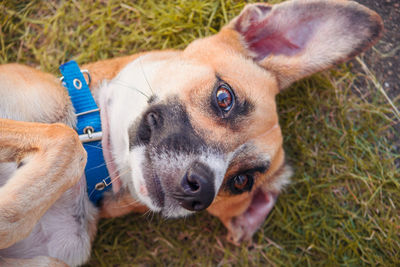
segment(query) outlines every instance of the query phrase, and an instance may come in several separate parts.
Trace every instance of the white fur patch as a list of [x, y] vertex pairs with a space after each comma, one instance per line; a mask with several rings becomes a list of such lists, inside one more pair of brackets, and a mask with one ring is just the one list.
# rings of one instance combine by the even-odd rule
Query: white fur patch
[[[152, 167], [161, 181], [161, 185], [165, 196], [164, 203], [166, 204], [162, 208], [162, 212], [165, 217], [180, 217], [194, 213], [181, 207], [179, 203], [172, 195], [174, 188], [180, 185], [183, 178], [189, 167], [196, 161], [204, 164], [211, 169], [214, 174], [214, 181], [215, 193], [214, 197], [216, 196], [222, 183], [228, 164], [223, 155], [211, 150], [205, 150], [198, 153], [177, 153], [173, 151], [166, 151], [165, 153], [157, 154], [152, 163]], [[143, 195], [141, 187], [145, 183], [144, 179], [155, 179], [152, 177], [143, 177], [142, 171], [132, 171], [132, 178], [135, 192], [140, 200], [145, 203], [148, 207], [154, 211], [160, 211], [160, 208], [155, 207], [149, 195]], [[132, 167], [139, 169], [143, 167], [144, 153], [144, 147], [139, 147], [132, 150]]]
[[279, 192], [283, 189], [290, 183], [290, 179], [293, 174], [293, 171], [291, 167], [287, 164], [285, 164], [282, 168], [278, 175], [278, 178], [274, 179], [274, 182], [270, 184], [269, 185], [268, 190], [273, 191]]
[[131, 172], [129, 177], [130, 181], [128, 181], [129, 188], [131, 193], [140, 201], [152, 210], [155, 211], [160, 211], [160, 207], [155, 206], [146, 189], [146, 183], [145, 181], [146, 177], [144, 177], [142, 169], [145, 162], [145, 146], [139, 146], [131, 150], [130, 155], [130, 160]]
[[204, 150], [199, 153], [188, 154], [186, 153], [174, 153], [174, 151], [169, 151], [166, 153], [159, 154], [157, 158], [157, 164], [156, 168], [163, 168], [169, 172], [175, 172], [178, 177], [183, 177], [189, 167], [192, 163], [196, 161], [200, 162], [204, 164], [211, 169], [214, 174], [214, 184], [215, 194], [217, 194], [224, 178], [225, 173], [227, 169], [229, 161], [221, 154], [217, 153], [211, 149], [209, 150]]

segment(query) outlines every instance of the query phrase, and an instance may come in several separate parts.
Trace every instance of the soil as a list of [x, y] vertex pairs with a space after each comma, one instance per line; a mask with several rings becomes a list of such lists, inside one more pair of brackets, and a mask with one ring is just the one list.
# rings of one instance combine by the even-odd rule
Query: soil
[[[400, 96], [400, 17], [400, 0], [355, 0], [358, 2], [366, 6], [375, 11], [383, 18], [385, 30], [384, 34], [380, 41], [376, 44], [374, 48], [366, 52], [364, 59], [368, 66], [373, 72], [384, 88], [389, 97], [393, 100]], [[359, 64], [355, 63], [356, 67]]]
[[[375, 75], [389, 97], [400, 110], [400, 23], [400, 0], [355, 0], [358, 2], [377, 12], [383, 18], [385, 31], [380, 41], [376, 44], [374, 48], [366, 52], [363, 58], [368, 67]], [[389, 137], [392, 142], [392, 151], [396, 154], [400, 155], [400, 121], [397, 119], [393, 126], [394, 131], [389, 131]], [[363, 72], [359, 64], [353, 60], [355, 71], [359, 71]], [[400, 169], [400, 157], [395, 162], [397, 167]], [[359, 91], [363, 91], [362, 86], [361, 86]], [[363, 93], [369, 94], [367, 93], [365, 88]]]

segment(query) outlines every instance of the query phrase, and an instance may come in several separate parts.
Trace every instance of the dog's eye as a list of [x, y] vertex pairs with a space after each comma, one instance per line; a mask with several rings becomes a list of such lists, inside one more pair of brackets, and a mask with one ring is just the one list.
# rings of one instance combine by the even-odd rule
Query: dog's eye
[[228, 84], [222, 83], [224, 84], [219, 85], [219, 86], [216, 91], [216, 101], [218, 105], [218, 106], [222, 111], [227, 112], [231, 109], [235, 101], [235, 98], [233, 93], [232, 90]]
[[242, 193], [246, 191], [250, 191], [253, 185], [254, 181], [253, 176], [249, 174], [240, 174], [234, 177], [229, 181], [229, 185], [230, 189], [234, 194], [238, 194]]

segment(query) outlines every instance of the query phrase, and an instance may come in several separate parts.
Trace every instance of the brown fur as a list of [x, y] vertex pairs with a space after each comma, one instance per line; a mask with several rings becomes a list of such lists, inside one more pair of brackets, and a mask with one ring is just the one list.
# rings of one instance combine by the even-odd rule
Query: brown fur
[[[14, 175], [5, 185], [0, 188], [0, 248], [5, 248], [27, 236], [39, 219], [47, 210], [66, 190], [74, 185], [82, 175], [86, 160], [86, 154], [75, 132], [70, 128], [61, 124], [45, 124], [22, 122], [0, 119], [0, 142], [2, 146], [0, 153], [0, 162], [12, 161], [16, 158], [22, 158], [26, 167], [18, 171]], [[3, 144], [8, 148], [3, 150]], [[36, 176], [30, 176], [33, 172]], [[46, 186], [50, 183], [51, 187]], [[63, 161], [59, 162], [61, 157]]]

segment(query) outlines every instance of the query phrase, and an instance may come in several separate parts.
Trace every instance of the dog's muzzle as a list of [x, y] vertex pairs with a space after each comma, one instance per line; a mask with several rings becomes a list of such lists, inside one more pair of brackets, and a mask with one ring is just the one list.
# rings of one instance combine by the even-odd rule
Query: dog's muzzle
[[188, 211], [201, 211], [210, 206], [214, 199], [220, 183], [215, 178], [223, 176], [222, 172], [225, 172], [225, 164], [221, 164], [222, 158], [217, 147], [206, 142], [202, 136], [194, 129], [184, 106], [178, 99], [174, 98], [164, 103], [154, 104], [148, 109], [130, 132], [131, 138], [131, 147], [140, 146], [145, 147], [145, 162], [143, 166], [144, 178], [149, 195], [155, 206], [161, 208], [166, 216], [174, 217], [188, 214]]

